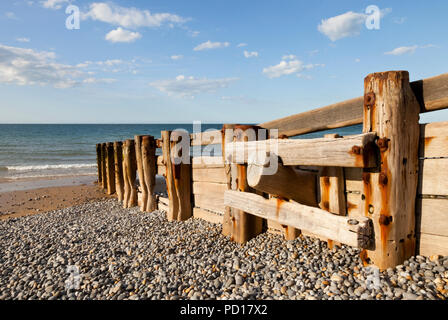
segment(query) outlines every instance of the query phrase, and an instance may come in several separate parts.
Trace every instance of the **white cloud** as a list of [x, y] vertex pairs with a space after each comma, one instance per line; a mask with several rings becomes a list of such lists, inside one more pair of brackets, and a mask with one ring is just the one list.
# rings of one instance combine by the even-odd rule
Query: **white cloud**
[[91, 4], [90, 5], [90, 9], [86, 14], [82, 14], [84, 19], [90, 19], [107, 23], [127, 28], [152, 27], [159, 27], [165, 23], [172, 24], [181, 24], [189, 20], [174, 14], [168, 13], [153, 13], [148, 10], [141, 10], [133, 7], [127, 8], [103, 2], [96, 2]]
[[138, 39], [142, 37], [142, 35], [138, 32], [134, 32], [126, 30], [120, 27], [118, 27], [118, 28], [109, 32], [105, 37], [106, 40], [111, 42], [114, 43], [128, 43], [133, 42]]
[[397, 17], [393, 19], [393, 22], [397, 24], [402, 24], [406, 22], [407, 18], [408, 17]]
[[244, 47], [248, 45], [247, 43], [240, 43], [236, 46], [239, 47]]
[[44, 0], [46, 1], [41, 1], [41, 3], [43, 7], [48, 9], [57, 10], [61, 9], [63, 4], [71, 2], [68, 0]]
[[173, 60], [178, 60], [183, 59], [183, 55], [172, 55], [170, 58]]
[[17, 20], [18, 20], [18, 19], [14, 12], [6, 12], [5, 15], [8, 19]]
[[408, 46], [404, 46], [396, 48], [391, 51], [387, 52], [385, 52], [385, 55], [393, 55], [398, 56], [406, 54], [413, 54], [417, 49], [436, 48], [438, 47], [432, 44], [427, 44], [429, 45], [417, 46], [419, 45]]
[[91, 84], [95, 84], [102, 83], [109, 84], [117, 82], [117, 80], [112, 78], [104, 78], [100, 79], [94, 78], [87, 78], [83, 80], [83, 83]]
[[356, 58], [355, 61], [357, 63], [359, 63], [361, 60], [358, 58]]
[[28, 38], [17, 38], [16, 41], [24, 43], [29, 43], [30, 41], [30, 39]]
[[361, 13], [357, 13], [350, 11], [340, 15], [324, 20], [322, 20], [320, 25], [318, 26], [318, 30], [325, 35], [332, 41], [336, 41], [346, 37], [350, 37], [358, 35], [365, 24], [366, 19], [366, 15]]
[[227, 47], [231, 44], [228, 42], [211, 42], [209, 39], [209, 41], [202, 43], [194, 48], [194, 51], [199, 51], [206, 50], [215, 49]]
[[230, 78], [212, 79], [202, 78], [186, 77], [183, 75], [179, 75], [173, 80], [161, 80], [150, 83], [150, 86], [154, 87], [161, 91], [170, 95], [185, 97], [190, 97], [192, 98], [197, 95], [203, 93], [214, 93], [219, 89], [226, 88], [234, 81], [238, 80], [238, 78]]
[[302, 71], [311, 69], [317, 67], [323, 67], [326, 65], [320, 64], [305, 64], [300, 60], [296, 59], [295, 55], [286, 55], [279, 64], [265, 68], [263, 69], [263, 73], [270, 78], [277, 78], [286, 75], [297, 74], [298, 77], [307, 77], [301, 74]]
[[[80, 85], [82, 83], [94, 83], [89, 73], [83, 71], [77, 66], [63, 64], [55, 62], [56, 56], [54, 52], [49, 52], [43, 51], [39, 52], [31, 49], [7, 46], [0, 44], [0, 83], [19, 85], [29, 85], [52, 86], [56, 88], [68, 88]], [[97, 81], [105, 81], [104, 80], [95, 80]]]
[[258, 52], [249, 52], [245, 50], [244, 52], [244, 56], [247, 58], [256, 57], [258, 57], [259, 53], [258, 55]]

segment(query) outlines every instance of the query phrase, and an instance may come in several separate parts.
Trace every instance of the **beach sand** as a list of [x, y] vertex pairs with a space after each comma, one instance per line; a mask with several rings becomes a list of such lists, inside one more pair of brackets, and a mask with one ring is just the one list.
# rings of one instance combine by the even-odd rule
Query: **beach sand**
[[47, 179], [0, 182], [0, 220], [19, 217], [41, 213], [69, 207], [101, 199], [106, 199], [111, 197], [104, 193], [97, 185], [91, 175], [87, 177], [73, 177], [58, 179]]

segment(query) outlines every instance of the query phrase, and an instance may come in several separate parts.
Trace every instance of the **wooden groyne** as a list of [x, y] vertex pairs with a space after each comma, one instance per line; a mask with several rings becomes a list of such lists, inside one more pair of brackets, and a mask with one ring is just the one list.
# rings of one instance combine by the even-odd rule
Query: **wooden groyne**
[[[169, 220], [183, 221], [193, 217], [221, 224], [223, 233], [233, 241], [243, 243], [265, 231], [283, 234], [289, 241], [302, 234], [319, 238], [328, 242], [330, 246], [344, 244], [360, 248], [365, 264], [372, 264], [384, 269], [398, 265], [413, 255], [448, 255], [448, 121], [419, 125], [419, 114], [448, 108], [448, 74], [414, 82], [409, 82], [409, 73], [403, 70], [369, 74], [364, 81], [364, 96], [306, 112], [254, 126], [226, 124], [222, 129], [190, 134], [182, 131], [162, 131], [160, 140], [150, 136], [139, 136], [121, 143], [97, 144], [98, 172], [98, 183], [111, 194], [116, 191], [125, 208], [140, 205], [141, 211], [165, 210]], [[339, 128], [357, 124], [363, 124], [363, 134], [344, 137], [334, 134], [317, 139], [299, 139], [302, 134]], [[222, 156], [191, 156], [191, 147], [221, 145]], [[156, 196], [154, 191], [156, 173], [165, 177], [168, 197]], [[138, 198], [136, 180], [137, 174], [140, 180]], [[156, 156], [156, 148], [162, 149], [162, 156]], [[272, 162], [277, 164], [274, 172], [270, 172]]]

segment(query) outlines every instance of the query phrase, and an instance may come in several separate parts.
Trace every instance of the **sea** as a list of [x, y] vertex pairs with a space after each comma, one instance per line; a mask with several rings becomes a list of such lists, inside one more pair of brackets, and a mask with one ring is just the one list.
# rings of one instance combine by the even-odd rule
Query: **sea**
[[[160, 139], [161, 131], [181, 129], [193, 132], [193, 124], [0, 124], [0, 181], [13, 181], [23, 179], [53, 178], [75, 176], [96, 176], [96, 143], [122, 141], [131, 139], [136, 135], [150, 135]], [[359, 134], [362, 130], [362, 126], [353, 126], [309, 134], [300, 136], [300, 138], [314, 138], [321, 137], [327, 133], [337, 133], [341, 135]], [[201, 124], [201, 131], [212, 129], [221, 129], [223, 124]], [[161, 154], [160, 149], [156, 153]]]

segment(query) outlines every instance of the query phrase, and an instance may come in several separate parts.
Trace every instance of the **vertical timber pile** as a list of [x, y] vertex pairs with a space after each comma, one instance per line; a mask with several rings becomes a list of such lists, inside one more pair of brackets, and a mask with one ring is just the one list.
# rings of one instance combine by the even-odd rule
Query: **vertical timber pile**
[[123, 208], [129, 208], [133, 207], [137, 205], [137, 196], [136, 173], [137, 168], [136, 159], [135, 144], [134, 140], [126, 140], [123, 146], [123, 168], [125, 188], [124, 189], [124, 195]]
[[102, 185], [102, 163], [101, 148], [101, 144], [96, 144], [97, 162], [98, 183], [98, 185]]
[[[232, 161], [229, 165], [226, 157], [228, 152], [232, 152], [232, 150], [226, 150], [226, 143], [234, 141], [252, 141], [256, 140], [260, 130], [265, 130], [256, 126], [244, 125], [223, 125], [223, 155], [226, 161], [225, 165], [227, 177], [227, 183], [230, 190], [237, 190], [241, 192], [255, 192], [255, 190], [249, 187], [247, 180], [247, 164], [243, 163], [239, 164]], [[262, 232], [263, 228], [263, 219], [240, 210], [227, 207], [224, 215], [223, 224], [223, 235], [230, 236], [231, 240], [240, 243], [245, 243]]]
[[144, 210], [150, 212], [154, 212], [157, 208], [157, 202], [155, 193], [156, 177], [157, 170], [156, 149], [156, 142], [153, 136], [144, 136], [141, 143], [142, 157], [142, 162], [143, 170], [144, 174], [142, 178], [145, 182], [147, 189], [148, 195]]
[[123, 157], [122, 142], [114, 142], [114, 149], [115, 171], [115, 176], [116, 190], [117, 196], [119, 201], [123, 201], [124, 197], [124, 188], [123, 167]]
[[107, 143], [106, 144], [106, 164], [107, 186], [107, 191], [108, 195], [110, 195], [114, 194], [116, 190], [115, 187], [115, 167], [114, 154], [114, 150], [113, 143], [109, 142]]
[[376, 132], [379, 138], [377, 144], [379, 149], [380, 167], [375, 170], [363, 170], [363, 213], [373, 221], [375, 233], [375, 247], [373, 251], [363, 251], [363, 258], [383, 270], [401, 264], [415, 253], [415, 205], [418, 177], [419, 115], [420, 106], [410, 86], [408, 71], [392, 71], [371, 74], [365, 78], [364, 125], [363, 132]]
[[101, 170], [102, 174], [102, 187], [105, 191], [107, 188], [107, 183], [106, 164], [107, 162], [106, 157], [107, 151], [106, 147], [106, 143], [102, 143], [101, 146], [101, 150], [102, 168]]
[[[319, 172], [321, 200], [318, 206], [322, 209], [337, 215], [346, 216], [347, 214], [347, 210], [345, 188], [345, 182], [344, 169], [341, 167], [323, 167]], [[333, 239], [328, 239], [328, 247], [332, 250], [334, 245], [341, 245], [338, 243], [334, 243]], [[326, 134], [324, 138], [343, 138], [337, 134]]]
[[137, 168], [139, 183], [141, 189], [142, 195], [140, 206], [141, 211], [146, 211], [146, 205], [148, 197], [148, 192], [144, 176], [142, 158], [142, 148], [141, 148], [143, 136], [139, 135], [136, 135], [134, 139], [135, 143], [135, 149]]
[[167, 190], [169, 198], [169, 209], [167, 215], [168, 221], [183, 221], [192, 217], [192, 171], [190, 152], [190, 138], [188, 134], [180, 131], [162, 131], [162, 141], [163, 157], [166, 168], [166, 178]]

